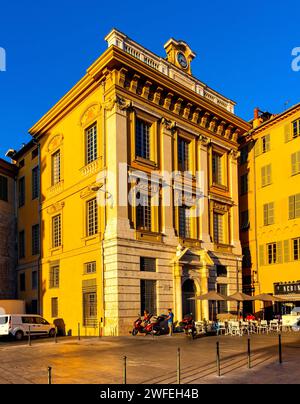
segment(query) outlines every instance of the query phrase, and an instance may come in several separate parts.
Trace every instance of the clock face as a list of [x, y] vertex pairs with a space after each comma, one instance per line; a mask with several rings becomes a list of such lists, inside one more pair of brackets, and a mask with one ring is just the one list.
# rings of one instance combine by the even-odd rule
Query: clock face
[[183, 53], [179, 52], [177, 55], [177, 58], [178, 62], [182, 68], [186, 69], [188, 66], [187, 60]]

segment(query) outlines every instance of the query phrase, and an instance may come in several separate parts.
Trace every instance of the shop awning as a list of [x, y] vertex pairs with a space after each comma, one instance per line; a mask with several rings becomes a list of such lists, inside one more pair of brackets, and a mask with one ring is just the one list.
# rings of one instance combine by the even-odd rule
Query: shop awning
[[283, 300], [283, 302], [298, 301], [300, 301], [300, 294], [286, 294], [282, 295], [277, 295], [275, 296]]

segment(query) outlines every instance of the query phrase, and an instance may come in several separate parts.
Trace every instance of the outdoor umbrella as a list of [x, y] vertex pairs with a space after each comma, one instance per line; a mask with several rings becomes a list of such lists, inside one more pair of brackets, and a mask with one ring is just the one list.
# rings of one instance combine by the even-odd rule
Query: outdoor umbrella
[[229, 298], [238, 302], [238, 309], [237, 311], [239, 317], [240, 311], [240, 302], [249, 301], [253, 300], [252, 299], [252, 297], [242, 292], [237, 292], [233, 294], [228, 297], [231, 297]]
[[211, 291], [207, 293], [202, 295], [190, 298], [187, 300], [198, 300], [205, 301], [203, 300], [211, 301], [213, 302], [212, 307], [212, 320], [213, 318], [214, 306], [214, 302], [221, 301], [231, 300], [231, 298], [224, 296], [214, 291]]
[[[261, 294], [257, 295], [251, 297], [251, 300], [259, 300], [263, 302], [281, 302], [284, 300], [275, 296], [264, 293]], [[263, 307], [263, 319], [265, 316], [265, 311]]]

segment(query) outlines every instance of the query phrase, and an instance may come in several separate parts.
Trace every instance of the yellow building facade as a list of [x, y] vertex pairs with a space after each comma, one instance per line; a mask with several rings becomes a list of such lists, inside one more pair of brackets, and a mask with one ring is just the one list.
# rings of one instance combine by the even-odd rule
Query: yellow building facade
[[[275, 294], [294, 304], [300, 301], [299, 263], [300, 219], [300, 127], [300, 106], [299, 104], [278, 115], [273, 115], [256, 110], [253, 122], [253, 129], [241, 138], [241, 153], [239, 174], [240, 180], [240, 236], [243, 249], [244, 260], [243, 264], [244, 288], [246, 292]], [[255, 310], [260, 311], [260, 304], [256, 304]]]
[[[239, 239], [238, 178], [238, 138], [250, 129], [250, 125], [234, 115], [234, 103], [191, 76], [191, 63], [195, 55], [186, 43], [172, 39], [165, 45], [167, 60], [157, 56], [115, 29], [107, 36], [108, 50], [88, 69], [86, 74], [71, 91], [56, 104], [30, 131], [39, 149], [40, 173], [40, 190], [39, 209], [31, 205], [20, 217], [19, 230], [26, 227], [22, 217], [32, 226], [35, 221], [28, 218], [33, 207], [40, 223], [39, 292], [41, 313], [48, 319], [55, 322], [66, 334], [77, 335], [79, 325], [81, 334], [127, 335], [139, 313], [146, 309], [158, 315], [172, 306], [177, 320], [191, 310], [197, 320], [214, 316], [208, 302], [194, 302], [187, 299], [211, 290], [230, 294], [242, 289], [241, 247]], [[236, 311], [236, 304], [231, 302], [227, 307], [219, 307], [220, 311]], [[33, 264], [22, 259], [19, 266], [19, 272]], [[33, 258], [28, 250], [28, 259]]]

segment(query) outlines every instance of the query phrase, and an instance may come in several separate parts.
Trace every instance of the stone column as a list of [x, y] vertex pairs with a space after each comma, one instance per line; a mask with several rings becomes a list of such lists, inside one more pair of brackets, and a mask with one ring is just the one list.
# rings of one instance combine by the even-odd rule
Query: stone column
[[176, 263], [174, 267], [174, 287], [175, 313], [175, 321], [181, 321], [182, 319], [182, 266], [178, 263]]
[[238, 196], [238, 170], [237, 161], [239, 154], [236, 150], [231, 150], [229, 157], [229, 167], [230, 189], [230, 193], [233, 204], [230, 214], [230, 242], [234, 247], [232, 252], [238, 255], [241, 255], [241, 246], [239, 238], [239, 209], [238, 205], [239, 201]]

